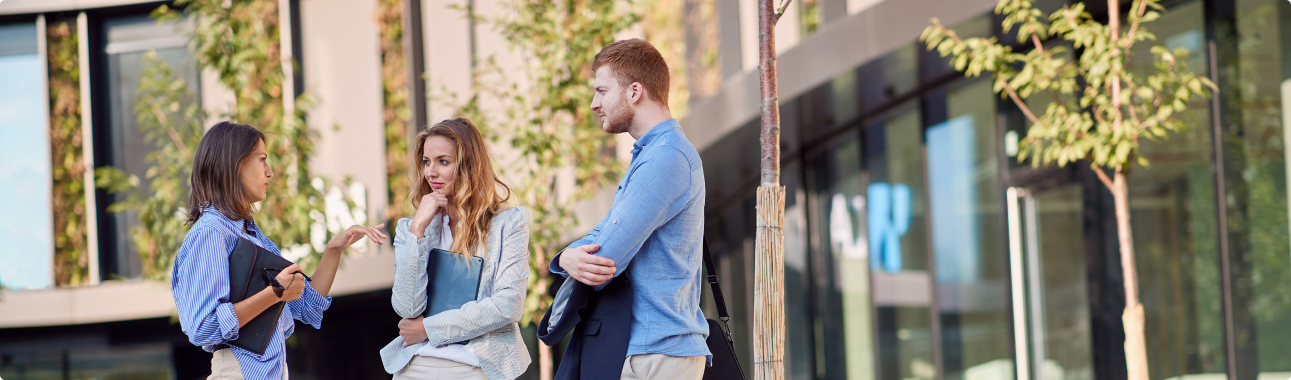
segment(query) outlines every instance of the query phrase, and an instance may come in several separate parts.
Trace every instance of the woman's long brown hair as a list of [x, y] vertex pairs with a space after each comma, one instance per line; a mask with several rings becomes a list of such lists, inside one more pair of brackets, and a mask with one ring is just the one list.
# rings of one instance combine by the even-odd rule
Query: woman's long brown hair
[[456, 147], [457, 164], [454, 181], [454, 193], [446, 195], [458, 212], [458, 219], [454, 230], [451, 251], [469, 255], [484, 257], [487, 253], [487, 236], [492, 218], [499, 213], [511, 194], [510, 188], [496, 176], [484, 141], [478, 129], [467, 119], [457, 118], [442, 121], [419, 133], [409, 156], [409, 174], [412, 187], [410, 198], [415, 209], [420, 206], [421, 197], [434, 191], [423, 176], [424, 168], [421, 160], [426, 140], [433, 136], [442, 136], [453, 142]]
[[190, 182], [191, 189], [186, 224], [191, 226], [203, 215], [202, 207], [212, 207], [229, 219], [237, 221], [251, 219], [253, 212], [252, 204], [242, 183], [239, 173], [240, 163], [253, 152], [258, 142], [265, 141], [265, 136], [261, 131], [246, 125], [225, 121], [213, 125], [203, 137], [196, 150]]

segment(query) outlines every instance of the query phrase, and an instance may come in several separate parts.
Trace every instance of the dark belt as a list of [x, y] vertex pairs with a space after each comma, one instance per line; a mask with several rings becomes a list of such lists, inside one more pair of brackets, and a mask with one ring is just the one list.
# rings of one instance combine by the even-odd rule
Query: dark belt
[[227, 349], [231, 348], [229, 345], [225, 344], [216, 344], [218, 345], [214, 345], [214, 350], [217, 351], [223, 349]]

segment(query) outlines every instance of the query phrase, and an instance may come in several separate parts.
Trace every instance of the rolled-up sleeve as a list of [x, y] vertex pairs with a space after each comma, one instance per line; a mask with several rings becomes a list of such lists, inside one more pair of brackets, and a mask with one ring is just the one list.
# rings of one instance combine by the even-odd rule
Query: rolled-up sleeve
[[552, 258], [549, 264], [549, 271], [567, 278], [569, 277], [568, 273], [559, 264], [559, 260], [561, 255], [565, 250], [585, 245], [592, 244], [595, 240], [602, 227], [609, 219], [608, 216], [590, 230], [586, 236], [577, 240], [570, 244], [563, 250]]
[[316, 328], [321, 328], [321, 324], [323, 317], [323, 312], [329, 308], [332, 300], [331, 295], [323, 296], [314, 289], [308, 280], [306, 280], [305, 287], [301, 297], [295, 300], [288, 302], [293, 318], [306, 323]]
[[223, 236], [213, 229], [196, 226], [187, 235], [177, 255], [172, 277], [172, 290], [182, 329], [193, 345], [207, 346], [225, 343], [238, 337], [239, 320], [229, 300], [228, 266], [229, 244]]

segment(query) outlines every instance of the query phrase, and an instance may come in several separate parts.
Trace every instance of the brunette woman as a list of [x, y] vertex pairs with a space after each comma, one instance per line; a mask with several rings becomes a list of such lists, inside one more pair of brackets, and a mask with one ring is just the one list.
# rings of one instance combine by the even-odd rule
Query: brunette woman
[[[267, 198], [269, 180], [274, 174], [268, 165], [264, 134], [250, 126], [222, 121], [212, 127], [203, 137], [197, 149], [192, 174], [187, 224], [192, 225], [175, 259], [172, 277], [172, 289], [182, 329], [192, 343], [213, 353], [211, 379], [284, 379], [288, 377], [284, 342], [294, 331], [296, 319], [318, 328], [331, 301], [329, 293], [338, 267], [342, 250], [366, 236], [381, 245], [386, 237], [379, 230], [381, 225], [373, 227], [353, 226], [330, 241], [311, 280], [296, 272], [301, 268], [294, 264], [277, 274], [277, 281], [287, 288], [278, 295], [270, 286], [237, 303], [229, 303], [229, 255], [241, 237], [276, 255], [281, 255], [278, 248], [255, 223], [253, 205]], [[286, 304], [264, 354], [260, 355], [226, 344], [238, 338], [240, 328], [271, 306], [282, 301]]]

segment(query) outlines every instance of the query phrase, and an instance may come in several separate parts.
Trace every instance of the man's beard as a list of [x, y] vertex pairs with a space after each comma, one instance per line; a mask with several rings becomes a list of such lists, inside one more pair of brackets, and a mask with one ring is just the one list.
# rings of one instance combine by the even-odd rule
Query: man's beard
[[615, 134], [628, 132], [635, 116], [635, 111], [625, 103], [619, 103], [621, 104], [606, 115], [607, 118], [605, 126], [606, 133]]

